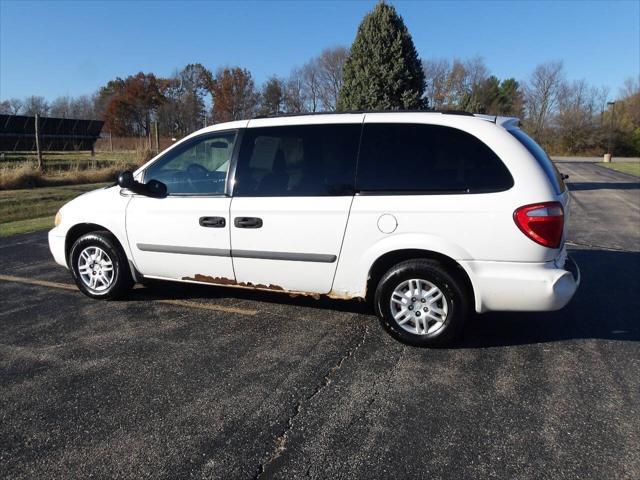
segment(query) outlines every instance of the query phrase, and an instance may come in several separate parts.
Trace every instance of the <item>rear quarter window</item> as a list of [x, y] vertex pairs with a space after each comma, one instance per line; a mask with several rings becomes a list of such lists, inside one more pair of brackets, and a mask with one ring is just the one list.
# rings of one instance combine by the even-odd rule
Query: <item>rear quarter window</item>
[[530, 137], [523, 131], [519, 129], [507, 130], [513, 136], [528, 150], [545, 172], [547, 177], [555, 190], [556, 194], [560, 194], [566, 191], [566, 186], [560, 173], [553, 162], [542, 148]]
[[513, 186], [513, 179], [505, 165], [489, 147], [476, 137], [464, 131], [449, 127], [420, 124], [365, 124], [357, 172], [356, 187], [361, 193], [376, 192], [427, 194], [432, 193], [481, 193], [507, 190]]

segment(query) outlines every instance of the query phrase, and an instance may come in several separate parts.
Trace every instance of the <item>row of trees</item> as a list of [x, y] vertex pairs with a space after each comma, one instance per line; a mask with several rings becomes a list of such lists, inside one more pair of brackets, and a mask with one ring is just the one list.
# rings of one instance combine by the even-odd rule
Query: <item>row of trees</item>
[[526, 81], [518, 82], [513, 78], [499, 79], [490, 73], [482, 59], [476, 57], [465, 61], [457, 60], [436, 59], [423, 62], [426, 79], [425, 93], [430, 105], [436, 109], [447, 109], [518, 117], [522, 119], [523, 127], [547, 149], [555, 153], [576, 154], [580, 153], [599, 154], [608, 148], [610, 130], [613, 135], [612, 141], [619, 155], [640, 155], [640, 78], [627, 80], [614, 105], [610, 102], [611, 96], [608, 88], [590, 86], [585, 80], [567, 81], [562, 62], [549, 62], [537, 66]]
[[104, 118], [108, 132], [121, 136], [149, 136], [153, 121], [158, 121], [163, 135], [182, 136], [207, 124], [267, 115], [342, 110], [442, 109], [521, 117], [525, 129], [550, 151], [557, 154], [601, 154], [607, 147], [609, 127], [613, 126], [617, 154], [640, 155], [640, 79], [629, 80], [619, 95], [614, 110], [608, 89], [589, 86], [585, 80], [567, 82], [561, 61], [538, 65], [524, 81], [493, 76], [481, 56], [468, 59], [420, 59], [404, 22], [391, 5], [381, 2], [363, 19], [351, 49], [340, 47], [326, 49], [301, 67], [294, 68], [287, 77], [272, 76], [258, 88], [249, 70], [239, 67], [225, 67], [213, 72], [200, 64], [189, 64], [168, 78], [157, 77], [152, 73], [142, 73], [110, 81], [91, 97], [61, 97], [48, 104], [43, 97], [29, 97], [23, 101], [12, 99], [0, 103], [1, 113], [82, 118]]
[[328, 48], [300, 68], [294, 68], [286, 79], [273, 75], [258, 89], [252, 75], [247, 69], [236, 67], [223, 67], [213, 73], [201, 64], [189, 64], [168, 78], [159, 77], [152, 73], [140, 73], [124, 78], [117, 78], [110, 81], [92, 96], [70, 97], [60, 97], [49, 103], [43, 97], [33, 96], [23, 100], [11, 99], [0, 102], [0, 113], [16, 115], [36, 115], [69, 118], [101, 118], [105, 120], [107, 130], [118, 136], [138, 136], [149, 135], [153, 121], [158, 121], [163, 132], [175, 136], [185, 135], [207, 124], [236, 120], [261, 115], [274, 115], [282, 113], [299, 113], [335, 110], [342, 84], [343, 70], [348, 51], [345, 47]]

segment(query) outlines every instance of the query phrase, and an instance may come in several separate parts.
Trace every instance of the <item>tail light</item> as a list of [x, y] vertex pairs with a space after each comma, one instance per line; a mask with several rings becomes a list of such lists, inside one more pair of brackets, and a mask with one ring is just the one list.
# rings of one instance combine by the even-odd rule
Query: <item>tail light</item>
[[558, 248], [562, 239], [564, 224], [564, 211], [561, 203], [555, 201], [526, 205], [516, 209], [513, 215], [515, 223], [524, 234], [532, 240], [539, 244], [549, 248]]

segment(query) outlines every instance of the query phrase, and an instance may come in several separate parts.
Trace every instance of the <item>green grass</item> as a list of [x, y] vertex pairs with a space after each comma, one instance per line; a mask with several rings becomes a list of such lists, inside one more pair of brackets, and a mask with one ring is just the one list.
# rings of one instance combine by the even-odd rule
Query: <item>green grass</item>
[[0, 236], [7, 236], [19, 233], [29, 232], [53, 227], [53, 220], [56, 212], [65, 203], [83, 193], [108, 185], [108, 183], [99, 183], [97, 184], [88, 184], [41, 188], [0, 191]]
[[0, 224], [0, 237], [5, 237], [17, 234], [32, 232], [53, 228], [54, 224], [54, 217], [50, 216], [43, 217], [4, 223]]
[[624, 173], [640, 177], [640, 162], [615, 162], [613, 163], [599, 163], [599, 165], [608, 168]]

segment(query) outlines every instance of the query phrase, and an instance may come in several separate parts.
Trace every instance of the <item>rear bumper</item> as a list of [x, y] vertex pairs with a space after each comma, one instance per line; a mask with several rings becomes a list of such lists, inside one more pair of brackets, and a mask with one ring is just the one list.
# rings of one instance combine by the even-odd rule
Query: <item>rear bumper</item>
[[48, 234], [48, 241], [50, 250], [53, 256], [55, 261], [60, 265], [68, 268], [66, 260], [65, 249], [65, 237], [64, 233], [60, 232], [59, 228], [55, 228], [50, 230]]
[[550, 311], [562, 309], [571, 299], [579, 286], [581, 278], [579, 268], [571, 258], [567, 257], [562, 268], [558, 268], [557, 262], [535, 263], [489, 262], [461, 262], [471, 279], [474, 290], [476, 311], [480, 313], [490, 311]]

